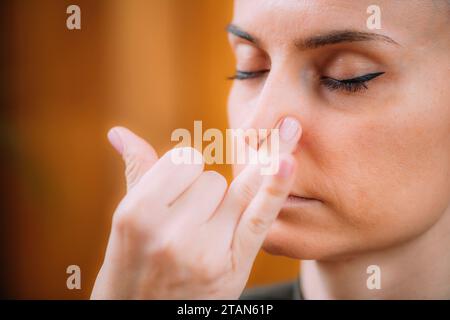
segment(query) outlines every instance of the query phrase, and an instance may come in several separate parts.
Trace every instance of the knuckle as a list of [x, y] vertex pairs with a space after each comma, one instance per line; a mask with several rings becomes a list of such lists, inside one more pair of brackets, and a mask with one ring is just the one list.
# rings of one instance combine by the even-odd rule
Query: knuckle
[[190, 147], [180, 147], [172, 149], [168, 153], [168, 157], [172, 162], [173, 163], [178, 165], [189, 164], [194, 164], [198, 165], [203, 168], [204, 162], [203, 156], [197, 149]]
[[177, 248], [175, 243], [171, 240], [167, 239], [163, 239], [159, 236], [159, 240], [151, 246], [150, 250], [148, 250], [148, 257], [153, 260], [160, 262], [174, 261], [177, 256]]
[[243, 208], [245, 208], [246, 204], [251, 201], [251, 200], [254, 196], [254, 191], [252, 187], [248, 184], [246, 183], [241, 184], [243, 185], [237, 185], [232, 183], [229, 191], [232, 198], [235, 199], [238, 204]]
[[264, 187], [264, 191], [268, 196], [277, 198], [282, 197], [285, 195], [285, 191], [281, 188], [278, 186], [272, 185], [268, 185]]
[[141, 196], [136, 192], [132, 193], [128, 193], [122, 201], [120, 202], [118, 207], [116, 211], [118, 215], [127, 215], [125, 216], [133, 215], [140, 211], [145, 206], [143, 197]]
[[167, 162], [170, 164], [165, 166], [174, 172], [172, 174], [177, 175], [194, 180], [198, 177], [200, 177], [204, 170], [204, 163], [203, 158], [201, 153], [195, 149], [190, 147], [186, 147], [182, 148], [175, 148], [168, 152], [167, 156], [164, 156], [162, 160], [165, 164]]
[[226, 190], [228, 184], [225, 177], [217, 172], [208, 170], [209, 171], [203, 171], [202, 176], [209, 184], [213, 184], [213, 185], [221, 190]]
[[206, 283], [214, 282], [222, 277], [224, 273], [223, 270], [222, 266], [217, 264], [217, 263], [210, 262], [207, 260], [201, 260], [197, 259], [194, 266], [193, 267], [195, 271], [196, 278], [198, 278], [201, 282]]
[[270, 225], [270, 221], [269, 221], [263, 217], [259, 216], [253, 216], [255, 217], [251, 217], [248, 224], [249, 226], [250, 231], [255, 234], [260, 234], [264, 232], [268, 229]]
[[114, 213], [112, 224], [113, 228], [122, 234], [136, 233], [139, 230], [138, 227], [139, 224], [135, 215], [125, 212], [119, 212], [115, 214]]
[[151, 226], [145, 222], [142, 214], [141, 213], [145, 207], [144, 200], [142, 197], [130, 197], [124, 199], [120, 204], [113, 216], [112, 221], [112, 227], [121, 233], [140, 235], [151, 235], [152, 231]]

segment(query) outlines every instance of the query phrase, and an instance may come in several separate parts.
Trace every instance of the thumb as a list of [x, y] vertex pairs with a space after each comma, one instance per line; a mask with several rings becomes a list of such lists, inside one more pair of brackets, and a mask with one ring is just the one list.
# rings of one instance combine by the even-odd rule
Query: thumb
[[127, 187], [127, 191], [131, 190], [132, 187], [138, 183], [140, 179], [153, 165], [158, 159], [158, 157], [154, 149], [143, 139], [139, 137], [129, 130], [123, 127], [113, 127], [108, 133], [108, 139], [112, 145], [121, 155], [125, 163], [125, 172]]

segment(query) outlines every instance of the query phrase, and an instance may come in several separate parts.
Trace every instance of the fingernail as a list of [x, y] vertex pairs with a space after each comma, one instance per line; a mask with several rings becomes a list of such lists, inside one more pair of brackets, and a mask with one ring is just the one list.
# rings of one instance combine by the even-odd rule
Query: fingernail
[[297, 134], [299, 130], [299, 124], [297, 120], [293, 118], [289, 117], [283, 119], [279, 130], [281, 139], [287, 142], [294, 138]]
[[285, 179], [291, 176], [293, 171], [293, 166], [292, 161], [290, 161], [286, 159], [282, 159], [279, 164], [279, 168], [278, 175], [283, 178]]
[[123, 146], [122, 141], [119, 134], [118, 135], [117, 129], [114, 128], [109, 131], [107, 136], [108, 138], [108, 139], [114, 148], [121, 154], [122, 154], [123, 150]]

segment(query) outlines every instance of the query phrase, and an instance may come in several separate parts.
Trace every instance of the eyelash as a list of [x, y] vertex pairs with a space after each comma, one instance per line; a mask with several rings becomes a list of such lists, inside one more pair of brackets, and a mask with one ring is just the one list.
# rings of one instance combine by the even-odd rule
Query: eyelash
[[[332, 91], [341, 90], [353, 93], [359, 91], [368, 89], [367, 82], [368, 82], [385, 73], [386, 72], [378, 72], [374, 73], [371, 73], [361, 76], [349, 79], [336, 79], [329, 77], [324, 76], [320, 78], [320, 83]], [[268, 72], [270, 70], [264, 70], [253, 72], [241, 71], [237, 70], [235, 74], [227, 79], [234, 80], [246, 80], [256, 78]]]
[[337, 90], [341, 90], [353, 93], [359, 91], [368, 89], [367, 84], [366, 83], [385, 73], [383, 72], [377, 72], [375, 73], [371, 73], [361, 76], [349, 79], [342, 79], [340, 80], [329, 77], [321, 77], [320, 80], [321, 84], [325, 86], [332, 91]]
[[264, 70], [252, 72], [243, 71], [237, 70], [235, 75], [228, 77], [229, 80], [246, 80], [255, 78], [259, 77], [268, 72], [270, 71], [268, 70]]

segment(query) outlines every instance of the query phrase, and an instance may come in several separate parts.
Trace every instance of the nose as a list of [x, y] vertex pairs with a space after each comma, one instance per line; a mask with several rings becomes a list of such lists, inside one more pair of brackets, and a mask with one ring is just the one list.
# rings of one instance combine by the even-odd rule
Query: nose
[[300, 77], [295, 77], [292, 72], [278, 72], [272, 69], [267, 77], [255, 104], [246, 121], [242, 126], [245, 129], [255, 129], [267, 133], [266, 136], [260, 136], [258, 140], [259, 144], [270, 134], [270, 129], [279, 128], [284, 119], [288, 118], [297, 120], [300, 126], [303, 127], [303, 118], [304, 106], [302, 106], [302, 100], [300, 96]]

